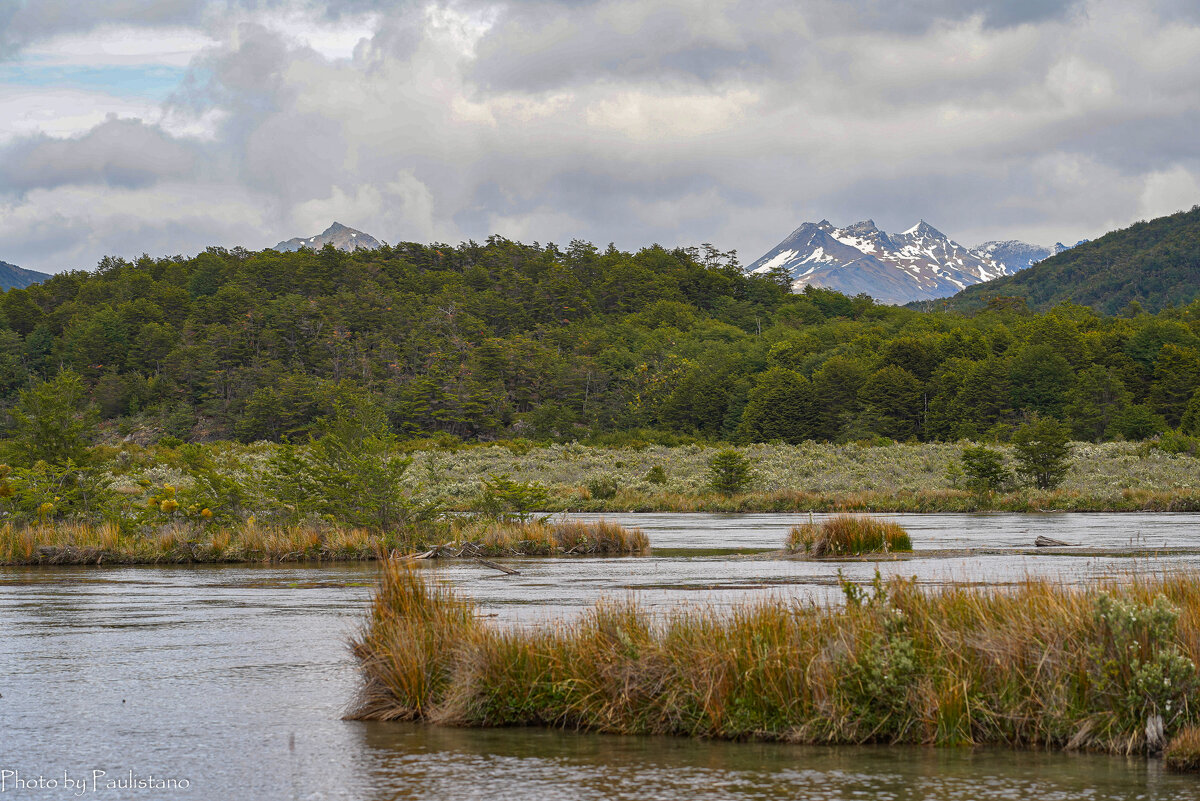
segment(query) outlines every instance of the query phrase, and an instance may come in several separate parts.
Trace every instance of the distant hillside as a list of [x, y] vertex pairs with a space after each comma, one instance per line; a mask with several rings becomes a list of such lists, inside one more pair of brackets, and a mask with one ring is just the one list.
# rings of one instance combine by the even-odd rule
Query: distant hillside
[[47, 274], [22, 268], [6, 262], [0, 261], [0, 289], [23, 288], [39, 283], [51, 277]]
[[1091, 307], [1102, 313], [1117, 314], [1135, 299], [1146, 311], [1155, 312], [1169, 305], [1185, 305], [1200, 296], [1200, 206], [1195, 206], [1189, 211], [1138, 223], [1068, 249], [1015, 274], [969, 287], [948, 300], [922, 304], [922, 308], [947, 308], [966, 311], [982, 308], [992, 299], [1000, 297], [1022, 297], [1031, 309], [1046, 310], [1065, 301]]
[[277, 244], [273, 249], [283, 252], [294, 252], [305, 246], [318, 251], [328, 243], [341, 250], [350, 251], [361, 249], [373, 250], [381, 247], [381, 243], [373, 237], [350, 227], [334, 222], [330, 227], [317, 236], [306, 238], [294, 238]]

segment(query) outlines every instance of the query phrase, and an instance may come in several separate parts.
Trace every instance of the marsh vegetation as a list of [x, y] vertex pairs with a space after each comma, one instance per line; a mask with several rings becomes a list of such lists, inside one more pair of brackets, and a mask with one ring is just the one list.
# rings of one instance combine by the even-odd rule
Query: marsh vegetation
[[810, 521], [794, 527], [790, 530], [786, 547], [789, 552], [806, 554], [819, 558], [823, 557], [856, 556], [866, 554], [881, 554], [912, 551], [912, 542], [906, 530], [897, 523], [865, 516], [847, 515], [839, 515], [817, 522]]
[[906, 743], [1098, 750], [1124, 754], [1159, 751], [1174, 737], [1180, 752], [1200, 716], [1195, 700], [1200, 656], [1200, 577], [1145, 578], [1081, 589], [1030, 579], [1008, 588], [920, 588], [911, 579], [878, 579], [868, 588], [847, 584], [842, 605], [815, 605], [773, 599], [721, 611], [694, 608], [653, 614], [632, 602], [602, 602], [574, 621], [517, 629], [483, 620], [473, 602], [428, 574], [399, 563], [388, 563], [366, 624], [353, 643], [363, 682], [354, 718], [381, 720], [416, 720], [464, 726], [533, 725], [628, 734], [659, 734], [814, 743]]

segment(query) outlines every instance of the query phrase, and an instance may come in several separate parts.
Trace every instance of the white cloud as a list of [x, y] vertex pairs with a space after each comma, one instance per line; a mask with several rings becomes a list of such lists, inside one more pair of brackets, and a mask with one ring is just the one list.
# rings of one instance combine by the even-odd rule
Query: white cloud
[[21, 54], [22, 58], [40, 66], [76, 66], [87, 67], [149, 65], [185, 67], [204, 49], [219, 44], [218, 40], [195, 28], [179, 27], [150, 28], [127, 25], [102, 25], [86, 32], [65, 33], [42, 40], [24, 49]]
[[1147, 219], [1173, 213], [1180, 210], [1186, 210], [1200, 203], [1200, 179], [1197, 172], [1180, 165], [1176, 165], [1166, 170], [1153, 172], [1144, 177], [1144, 186], [1140, 198], [1140, 208], [1141, 216]]

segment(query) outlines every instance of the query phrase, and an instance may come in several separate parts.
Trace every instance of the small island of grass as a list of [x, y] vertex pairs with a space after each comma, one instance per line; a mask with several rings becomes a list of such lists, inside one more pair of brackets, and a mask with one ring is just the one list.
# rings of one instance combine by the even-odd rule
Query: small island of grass
[[811, 522], [793, 527], [788, 534], [787, 549], [790, 553], [803, 553], [817, 558], [826, 557], [852, 556], [912, 551], [912, 544], [908, 533], [898, 523], [860, 515], [836, 515], [818, 523]]

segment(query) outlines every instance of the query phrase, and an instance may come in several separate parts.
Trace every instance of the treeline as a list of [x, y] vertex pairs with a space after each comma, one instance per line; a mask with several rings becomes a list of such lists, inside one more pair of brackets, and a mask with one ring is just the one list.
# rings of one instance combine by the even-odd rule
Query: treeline
[[0, 400], [13, 409], [20, 391], [69, 370], [82, 378], [81, 403], [118, 432], [153, 431], [182, 440], [304, 438], [340, 404], [371, 405], [399, 437], [619, 439], [635, 429], [732, 441], [1000, 438], [1032, 416], [1062, 419], [1077, 439], [1143, 438], [1172, 429], [1200, 434], [1200, 305], [1108, 318], [1081, 306], [1061, 305], [1041, 315], [1001, 298], [973, 317], [892, 307], [815, 288], [791, 295], [784, 276], [746, 276], [733, 255], [710, 248], [668, 250], [657, 246], [631, 253], [575, 241], [566, 249], [494, 239], [457, 246], [404, 244], [348, 254], [334, 249], [288, 253], [211, 249], [192, 258], [105, 260], [93, 272], [71, 272], [0, 296]]

